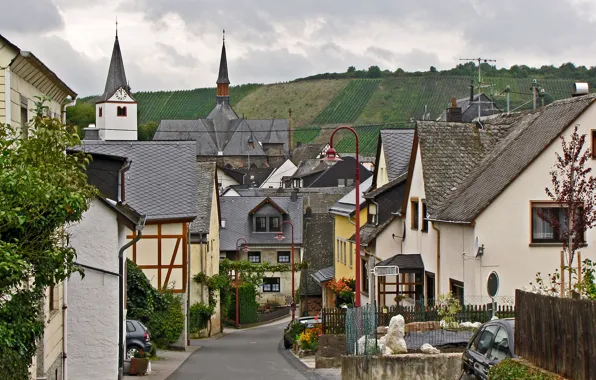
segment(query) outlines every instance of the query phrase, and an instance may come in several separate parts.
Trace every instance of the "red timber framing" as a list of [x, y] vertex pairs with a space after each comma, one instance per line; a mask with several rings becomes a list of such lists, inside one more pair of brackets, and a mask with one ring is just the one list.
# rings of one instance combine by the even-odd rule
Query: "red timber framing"
[[[149, 265], [145, 264], [141, 265], [136, 264], [142, 269], [157, 270], [157, 279], [158, 289], [163, 290], [168, 286], [173, 270], [178, 269], [182, 271], [182, 285], [178, 284], [171, 290], [175, 293], [184, 293], [186, 290], [188, 271], [188, 242], [187, 238], [188, 234], [188, 223], [182, 223], [182, 234], [162, 234], [162, 226], [164, 223], [149, 223], [157, 226], [157, 234], [143, 234], [140, 240], [151, 240], [156, 242], [157, 252], [157, 263]], [[172, 252], [165, 252], [163, 243], [165, 239], [170, 240], [175, 240], [174, 248]], [[140, 253], [137, 248], [137, 244], [132, 245], [132, 261], [138, 264], [137, 257]], [[179, 254], [182, 254], [182, 264], [175, 264]], [[127, 235], [127, 239], [133, 239], [136, 235], [136, 230], [131, 234]], [[169, 257], [171, 253], [171, 259], [162, 261], [162, 256]], [[167, 270], [165, 275], [161, 272]]]

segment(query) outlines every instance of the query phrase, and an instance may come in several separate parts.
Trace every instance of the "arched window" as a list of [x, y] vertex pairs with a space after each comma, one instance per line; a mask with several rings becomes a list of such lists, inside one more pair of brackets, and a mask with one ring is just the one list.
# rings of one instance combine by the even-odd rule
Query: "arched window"
[[102, 117], [102, 107], [99, 107], [99, 117]]
[[120, 117], [126, 117], [127, 115], [127, 107], [123, 106], [122, 107], [118, 106], [117, 109], [117, 116]]

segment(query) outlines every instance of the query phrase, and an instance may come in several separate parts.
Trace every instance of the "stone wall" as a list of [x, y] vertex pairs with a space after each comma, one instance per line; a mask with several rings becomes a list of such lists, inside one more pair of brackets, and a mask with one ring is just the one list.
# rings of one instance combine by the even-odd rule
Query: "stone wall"
[[342, 375], [342, 380], [365, 380], [382, 379], [435, 380], [454, 380], [458, 379], [461, 373], [461, 353], [451, 353], [449, 354], [438, 354], [434, 355], [420, 354], [406, 354], [394, 356], [377, 357], [377, 356], [366, 357], [362, 356], [343, 356], [341, 361]]
[[322, 296], [311, 296], [301, 295], [300, 303], [301, 317], [304, 313], [301, 311], [308, 312], [308, 315], [313, 316], [319, 314], [322, 308]]
[[324, 334], [319, 337], [319, 347], [315, 356], [315, 364], [316, 368], [326, 368], [341, 367], [341, 359], [344, 354], [345, 356], [346, 348], [346, 339], [344, 334]]

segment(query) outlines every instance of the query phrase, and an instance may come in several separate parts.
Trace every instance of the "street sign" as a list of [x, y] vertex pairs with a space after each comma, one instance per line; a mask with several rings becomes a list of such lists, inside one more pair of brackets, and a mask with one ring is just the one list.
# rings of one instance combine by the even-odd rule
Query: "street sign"
[[487, 281], [487, 292], [490, 297], [493, 298], [497, 295], [499, 288], [499, 278], [498, 274], [494, 271], [489, 274]]
[[395, 276], [399, 274], [399, 267], [397, 266], [375, 266], [373, 270], [373, 273], [377, 276]]

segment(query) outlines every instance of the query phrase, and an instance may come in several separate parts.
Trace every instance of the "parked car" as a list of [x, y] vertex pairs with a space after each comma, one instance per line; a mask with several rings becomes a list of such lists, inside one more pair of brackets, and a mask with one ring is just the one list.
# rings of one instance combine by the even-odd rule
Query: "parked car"
[[491, 367], [506, 358], [515, 357], [514, 352], [514, 318], [507, 318], [490, 321], [482, 325], [470, 340], [462, 357], [462, 374], [459, 380], [480, 379], [484, 380], [488, 379], [488, 373]]
[[134, 320], [126, 320], [126, 358], [129, 359], [134, 356], [135, 352], [142, 350], [143, 352], [150, 353], [152, 349], [152, 344], [150, 340], [150, 336], [149, 331], [140, 321]]
[[293, 321], [292, 320], [284, 330], [284, 335], [283, 340], [284, 344], [284, 348], [288, 349], [292, 347], [293, 343], [294, 336], [293, 335], [299, 332], [303, 331], [307, 328], [311, 328], [313, 327], [320, 326], [321, 320], [319, 316], [309, 316], [305, 317], [301, 317], [297, 318]]

